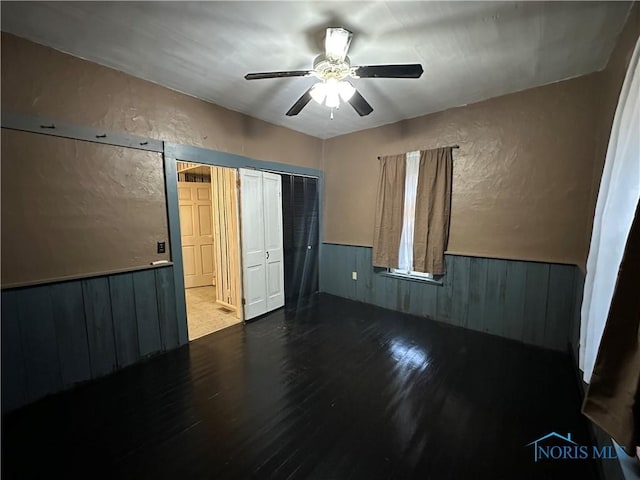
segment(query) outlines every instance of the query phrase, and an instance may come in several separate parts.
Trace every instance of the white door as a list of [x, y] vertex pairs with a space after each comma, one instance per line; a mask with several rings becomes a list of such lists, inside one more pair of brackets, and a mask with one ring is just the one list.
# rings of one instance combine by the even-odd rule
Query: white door
[[266, 253], [264, 247], [264, 220], [262, 172], [251, 170], [240, 169], [241, 218], [242, 244], [243, 293], [245, 316], [245, 320], [258, 316], [267, 312], [266, 292]]
[[243, 273], [243, 289], [245, 320], [253, 318], [284, 305], [284, 287], [281, 192], [281, 180], [278, 175], [252, 170], [240, 169], [240, 191]]
[[271, 311], [284, 305], [284, 277], [283, 244], [282, 196], [281, 177], [276, 174], [263, 172], [264, 221], [264, 235], [266, 258], [267, 311]]

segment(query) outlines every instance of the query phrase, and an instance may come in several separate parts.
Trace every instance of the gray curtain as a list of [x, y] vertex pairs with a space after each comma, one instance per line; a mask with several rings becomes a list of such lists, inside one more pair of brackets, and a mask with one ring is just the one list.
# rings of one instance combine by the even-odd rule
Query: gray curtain
[[400, 155], [388, 156], [380, 158], [380, 172], [377, 198], [373, 245], [373, 265], [378, 267], [397, 268], [398, 264], [399, 250], [403, 220], [406, 166], [406, 157], [404, 153]]
[[444, 256], [448, 241], [450, 217], [452, 177], [452, 147], [446, 147], [420, 152], [420, 159], [418, 179], [413, 247], [414, 261], [414, 270], [420, 272], [427, 272], [436, 275], [443, 275], [446, 271]]

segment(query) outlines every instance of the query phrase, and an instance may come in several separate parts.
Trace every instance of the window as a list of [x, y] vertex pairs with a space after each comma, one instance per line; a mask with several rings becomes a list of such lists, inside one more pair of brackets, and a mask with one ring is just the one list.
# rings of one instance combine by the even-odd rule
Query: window
[[443, 147], [435, 149], [416, 151], [405, 154], [397, 154], [381, 157], [381, 163], [374, 229], [372, 256], [372, 263], [374, 267], [384, 268], [384, 272], [394, 275], [389, 268], [407, 271], [409, 276], [417, 271], [430, 273], [436, 276], [443, 276], [446, 271], [445, 251], [447, 247], [451, 201], [452, 161], [452, 147]]
[[416, 278], [423, 279], [433, 280], [434, 278], [433, 274], [429, 273], [419, 272], [410, 270], [406, 270], [390, 268], [389, 271], [391, 273], [397, 275], [407, 276]]
[[414, 271], [413, 244], [415, 221], [416, 203], [420, 154], [419, 150], [406, 153], [406, 169], [403, 222], [401, 238], [399, 250], [399, 267], [387, 269], [390, 273], [422, 279], [433, 279], [433, 274]]

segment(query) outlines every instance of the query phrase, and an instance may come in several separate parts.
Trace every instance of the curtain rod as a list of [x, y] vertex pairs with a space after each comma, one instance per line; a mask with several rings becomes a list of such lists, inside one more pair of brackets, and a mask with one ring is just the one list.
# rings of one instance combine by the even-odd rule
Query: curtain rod
[[[457, 145], [453, 145], [448, 147], [438, 147], [441, 148], [446, 148], [459, 149], [460, 147], [460, 146], [456, 144]], [[377, 156], [377, 159], [379, 160], [383, 157], [381, 156]]]

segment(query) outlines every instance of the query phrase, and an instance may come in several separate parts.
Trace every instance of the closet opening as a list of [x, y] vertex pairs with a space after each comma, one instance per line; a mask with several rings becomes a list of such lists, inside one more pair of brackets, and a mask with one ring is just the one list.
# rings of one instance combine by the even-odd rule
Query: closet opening
[[303, 305], [309, 296], [318, 292], [319, 288], [319, 201], [318, 178], [310, 176], [297, 175], [279, 172], [282, 180], [282, 198], [284, 249], [284, 277], [285, 299], [288, 307], [297, 307]]
[[305, 304], [308, 297], [318, 291], [319, 233], [319, 178], [280, 172], [242, 168], [237, 169], [177, 160], [178, 196], [188, 335], [190, 341], [230, 326], [257, 318], [286, 304], [288, 308], [296, 308]]

